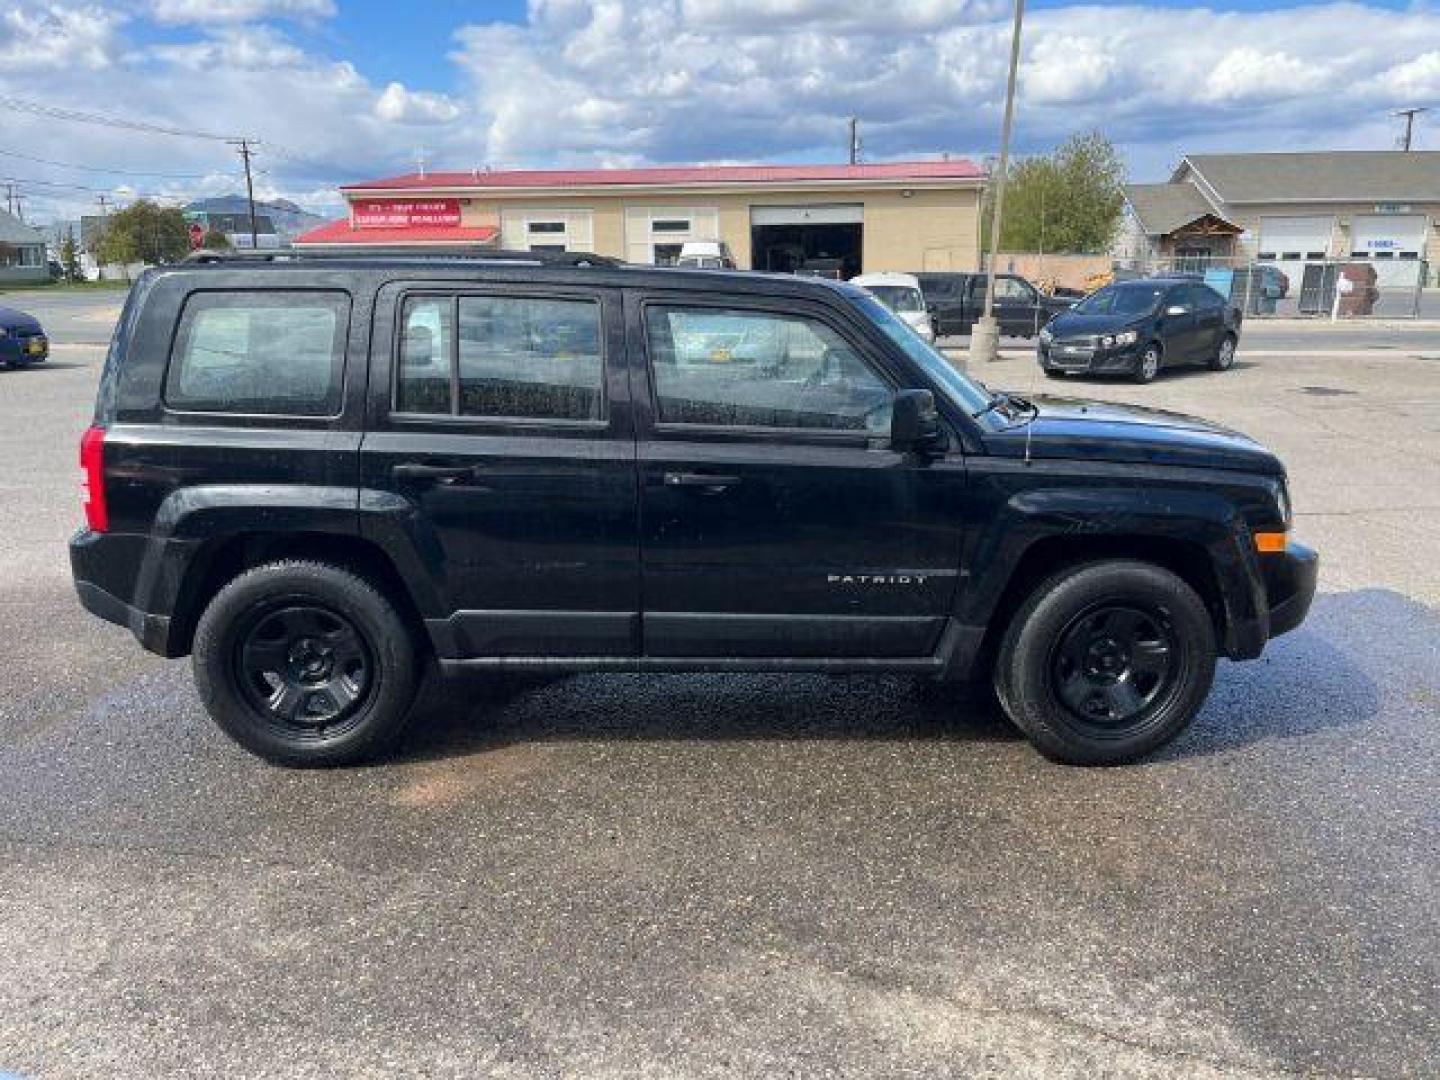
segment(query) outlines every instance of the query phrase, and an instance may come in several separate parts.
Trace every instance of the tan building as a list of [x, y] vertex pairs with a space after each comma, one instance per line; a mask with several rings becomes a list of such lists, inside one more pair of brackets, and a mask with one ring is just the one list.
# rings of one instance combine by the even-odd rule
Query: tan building
[[1127, 185], [1127, 231], [1116, 255], [1138, 261], [1174, 259], [1180, 261], [1235, 260], [1272, 262], [1297, 281], [1306, 264], [1331, 260], [1373, 264], [1381, 284], [1416, 284], [1428, 267], [1440, 266], [1440, 151], [1340, 151], [1291, 153], [1193, 154], [1184, 158], [1168, 183]]
[[586, 251], [639, 263], [673, 263], [686, 241], [725, 241], [740, 268], [844, 276], [876, 271], [971, 270], [978, 266], [980, 205], [985, 173], [967, 160], [879, 164], [722, 166], [556, 171], [482, 171], [412, 174], [342, 187], [350, 215], [300, 236], [295, 243], [306, 247], [447, 246]]

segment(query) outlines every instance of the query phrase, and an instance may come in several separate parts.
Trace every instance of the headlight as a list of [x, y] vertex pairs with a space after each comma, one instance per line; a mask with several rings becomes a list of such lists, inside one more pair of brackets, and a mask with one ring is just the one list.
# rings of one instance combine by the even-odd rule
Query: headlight
[[1282, 481], [1277, 487], [1276, 501], [1278, 514], [1282, 523], [1288, 528], [1292, 525], [1292, 508], [1286, 483]]
[[1049, 327], [1040, 329], [1039, 336], [1040, 343], [1049, 345], [1053, 340], [1053, 334]]
[[8, 330], [4, 327], [0, 325], [0, 339], [2, 339], [8, 335]]
[[1138, 331], [1134, 330], [1129, 330], [1113, 336], [1113, 344], [1117, 346], [1123, 346], [1132, 344], [1136, 342], [1138, 338]]

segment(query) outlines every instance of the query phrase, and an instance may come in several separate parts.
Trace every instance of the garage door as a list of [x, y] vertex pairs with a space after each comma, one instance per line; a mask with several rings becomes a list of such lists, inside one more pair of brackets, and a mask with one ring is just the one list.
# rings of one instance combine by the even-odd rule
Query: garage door
[[1290, 217], [1269, 216], [1261, 218], [1258, 257], [1263, 261], [1277, 263], [1290, 279], [1293, 287], [1297, 287], [1303, 278], [1303, 267], [1310, 262], [1324, 261], [1328, 256], [1334, 225], [1334, 216], [1302, 216]]
[[1373, 260], [1379, 283], [1384, 286], [1415, 285], [1417, 281], [1425, 242], [1426, 218], [1422, 215], [1359, 215], [1353, 220], [1351, 258]]

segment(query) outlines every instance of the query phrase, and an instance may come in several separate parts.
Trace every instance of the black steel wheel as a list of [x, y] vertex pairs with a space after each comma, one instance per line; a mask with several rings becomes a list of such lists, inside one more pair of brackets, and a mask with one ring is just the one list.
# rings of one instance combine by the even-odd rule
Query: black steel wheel
[[1188, 583], [1166, 568], [1132, 560], [1111, 560], [1069, 567], [1037, 586], [1013, 615], [1001, 642], [993, 674], [997, 697], [1014, 722], [1048, 758], [1068, 764], [1111, 765], [1134, 761], [1174, 738], [1189, 724], [1207, 697], [1216, 664], [1216, 630], [1207, 606]]
[[267, 611], [262, 607], [238, 643], [238, 653], [233, 662], [239, 689], [257, 712], [268, 715], [277, 726], [299, 737], [322, 736], [357, 716], [373, 685], [374, 660], [363, 634], [348, 618], [317, 604], [289, 604]]
[[346, 569], [325, 563], [295, 560], [273, 563], [244, 572], [222, 588], [206, 608], [197, 625], [192, 660], [201, 698], [218, 725], [241, 745], [273, 763], [309, 766], [339, 765], [373, 757], [397, 738], [407, 721], [418, 681], [417, 641], [392, 602], [369, 582]]
[[1175, 684], [1179, 645], [1166, 615], [1157, 610], [1103, 604], [1076, 617], [1059, 638], [1050, 663], [1056, 694], [1078, 723], [1104, 731], [1127, 727], [1148, 712]]

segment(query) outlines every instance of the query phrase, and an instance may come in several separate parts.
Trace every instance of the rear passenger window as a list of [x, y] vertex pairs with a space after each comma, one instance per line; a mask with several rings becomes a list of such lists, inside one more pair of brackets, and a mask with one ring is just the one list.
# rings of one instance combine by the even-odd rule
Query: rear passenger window
[[165, 401], [172, 408], [189, 411], [312, 416], [338, 415], [341, 403], [349, 298], [344, 292], [278, 292], [237, 290], [196, 292], [186, 300], [166, 381]]
[[495, 418], [595, 421], [603, 417], [603, 368], [599, 305], [589, 300], [467, 295], [458, 297], [414, 297], [406, 301], [395, 397], [396, 412]]

